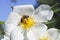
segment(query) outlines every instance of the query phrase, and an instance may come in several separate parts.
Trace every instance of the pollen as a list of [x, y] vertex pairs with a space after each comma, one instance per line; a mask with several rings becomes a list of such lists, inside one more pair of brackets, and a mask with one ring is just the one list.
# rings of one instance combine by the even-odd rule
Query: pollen
[[23, 28], [24, 29], [29, 29], [35, 24], [35, 20], [34, 22], [33, 17], [31, 17], [24, 15], [26, 16], [23, 16], [22, 20], [21, 18], [21, 25]]
[[48, 40], [48, 37], [46, 36], [42, 37], [38, 40]]

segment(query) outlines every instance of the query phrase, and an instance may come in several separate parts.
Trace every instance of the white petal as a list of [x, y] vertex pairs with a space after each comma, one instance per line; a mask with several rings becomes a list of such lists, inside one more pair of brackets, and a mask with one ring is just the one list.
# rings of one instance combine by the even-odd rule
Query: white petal
[[5, 29], [6, 30], [4, 30], [7, 35], [10, 35], [11, 31], [16, 27], [18, 27], [12, 24], [6, 24]]
[[14, 6], [14, 7], [13, 11], [18, 13], [20, 15], [32, 15], [34, 12], [34, 7], [31, 5], [22, 5], [18, 6]]
[[5, 30], [4, 31], [8, 34], [17, 26], [20, 20], [20, 17], [17, 13], [13, 12], [12, 12], [8, 17], [6, 22], [5, 23], [6, 27], [5, 25]]
[[52, 28], [50, 29], [48, 29], [48, 35], [50, 39], [51, 40], [57, 40], [59, 35], [58, 33], [58, 29]]
[[23, 34], [22, 28], [20, 27], [16, 27], [11, 33], [10, 38], [11, 36], [11, 40], [23, 40], [24, 39]]
[[21, 17], [20, 17], [18, 13], [12, 12], [11, 12], [6, 21], [5, 24], [12, 24], [17, 25], [20, 20]]
[[51, 20], [53, 16], [54, 11], [53, 13], [52, 9], [47, 16], [47, 20]]
[[35, 25], [31, 30], [31, 31], [28, 32], [28, 35], [27, 35], [30, 40], [38, 40], [40, 37], [45, 35], [47, 28], [48, 27], [44, 24], [37, 24], [39, 25]]
[[51, 8], [49, 5], [44, 4], [40, 5], [37, 9], [36, 7], [36, 13], [35, 11], [36, 19], [35, 17], [36, 21], [44, 22], [48, 22], [47, 21], [52, 19], [53, 15], [53, 11], [50, 10]]
[[30, 30], [29, 31], [27, 34], [28, 40], [37, 40], [37, 39], [34, 32]]
[[45, 10], [44, 11], [40, 11], [37, 15], [34, 16], [34, 19], [37, 21], [43, 22], [47, 22], [47, 21], [52, 19], [53, 15], [53, 11]]
[[44, 4], [40, 5], [37, 9], [36, 7], [36, 11], [40, 12], [41, 11], [46, 10], [50, 10], [51, 8], [49, 5]]
[[4, 38], [0, 40], [10, 40], [9, 36], [5, 35], [4, 34]]
[[58, 30], [58, 35], [57, 40], [60, 40], [60, 30]]
[[41, 11], [39, 14], [40, 16], [46, 20], [51, 20], [53, 16], [53, 11], [45, 10], [46, 11]]

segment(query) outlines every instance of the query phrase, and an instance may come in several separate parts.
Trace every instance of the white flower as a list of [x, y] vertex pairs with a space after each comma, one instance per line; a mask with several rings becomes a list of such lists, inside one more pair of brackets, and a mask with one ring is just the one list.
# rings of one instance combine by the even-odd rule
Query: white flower
[[49, 40], [60, 40], [60, 30], [59, 30], [55, 28], [51, 28], [47, 30], [48, 34]]
[[[14, 6], [13, 12], [11, 12], [7, 20], [5, 23], [6, 24], [5, 31], [7, 35], [9, 35], [11, 37], [11, 40], [44, 40], [45, 39], [45, 40], [48, 40], [48, 38], [47, 38], [47, 26], [41, 22], [47, 22], [52, 19], [53, 16], [53, 11], [51, 10], [50, 6], [47, 5], [40, 5], [36, 10], [34, 8], [32, 5], [20, 5], [20, 6]], [[18, 25], [19, 24], [19, 22], [23, 24]], [[24, 19], [24, 16], [25, 16], [25, 19]], [[20, 21], [23, 21], [23, 22], [20, 22]], [[21, 20], [23, 18], [23, 20]], [[23, 25], [21, 26], [21, 25]], [[24, 26], [22, 27], [22, 26]], [[24, 29], [24, 28], [26, 28]], [[27, 29], [29, 29], [27, 30]], [[43, 39], [43, 38], [45, 38]], [[27, 16], [28, 16], [28, 17]], [[27, 17], [27, 18], [26, 17]], [[28, 20], [27, 20], [28, 19]], [[11, 34], [11, 35], [10, 34]]]

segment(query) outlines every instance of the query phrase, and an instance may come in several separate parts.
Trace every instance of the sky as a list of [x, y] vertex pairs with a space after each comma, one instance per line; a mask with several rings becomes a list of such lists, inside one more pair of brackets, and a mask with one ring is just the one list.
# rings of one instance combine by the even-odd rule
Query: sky
[[6, 21], [7, 19], [7, 18], [12, 10], [11, 7], [11, 5], [18, 6], [16, 5], [21, 5], [32, 4], [34, 7], [37, 3], [36, 4], [36, 0], [18, 0], [16, 1], [18, 2], [14, 3], [10, 0], [0, 0], [0, 21]]

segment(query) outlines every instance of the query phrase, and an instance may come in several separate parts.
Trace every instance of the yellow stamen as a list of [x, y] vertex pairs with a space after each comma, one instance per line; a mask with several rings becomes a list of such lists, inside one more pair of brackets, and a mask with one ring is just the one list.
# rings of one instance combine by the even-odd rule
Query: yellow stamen
[[38, 40], [48, 40], [48, 37], [46, 36], [42, 37]]
[[21, 25], [23, 28], [24, 29], [30, 29], [35, 23], [35, 22], [32, 17], [27, 18], [29, 19], [24, 19], [24, 20], [21, 24]]

